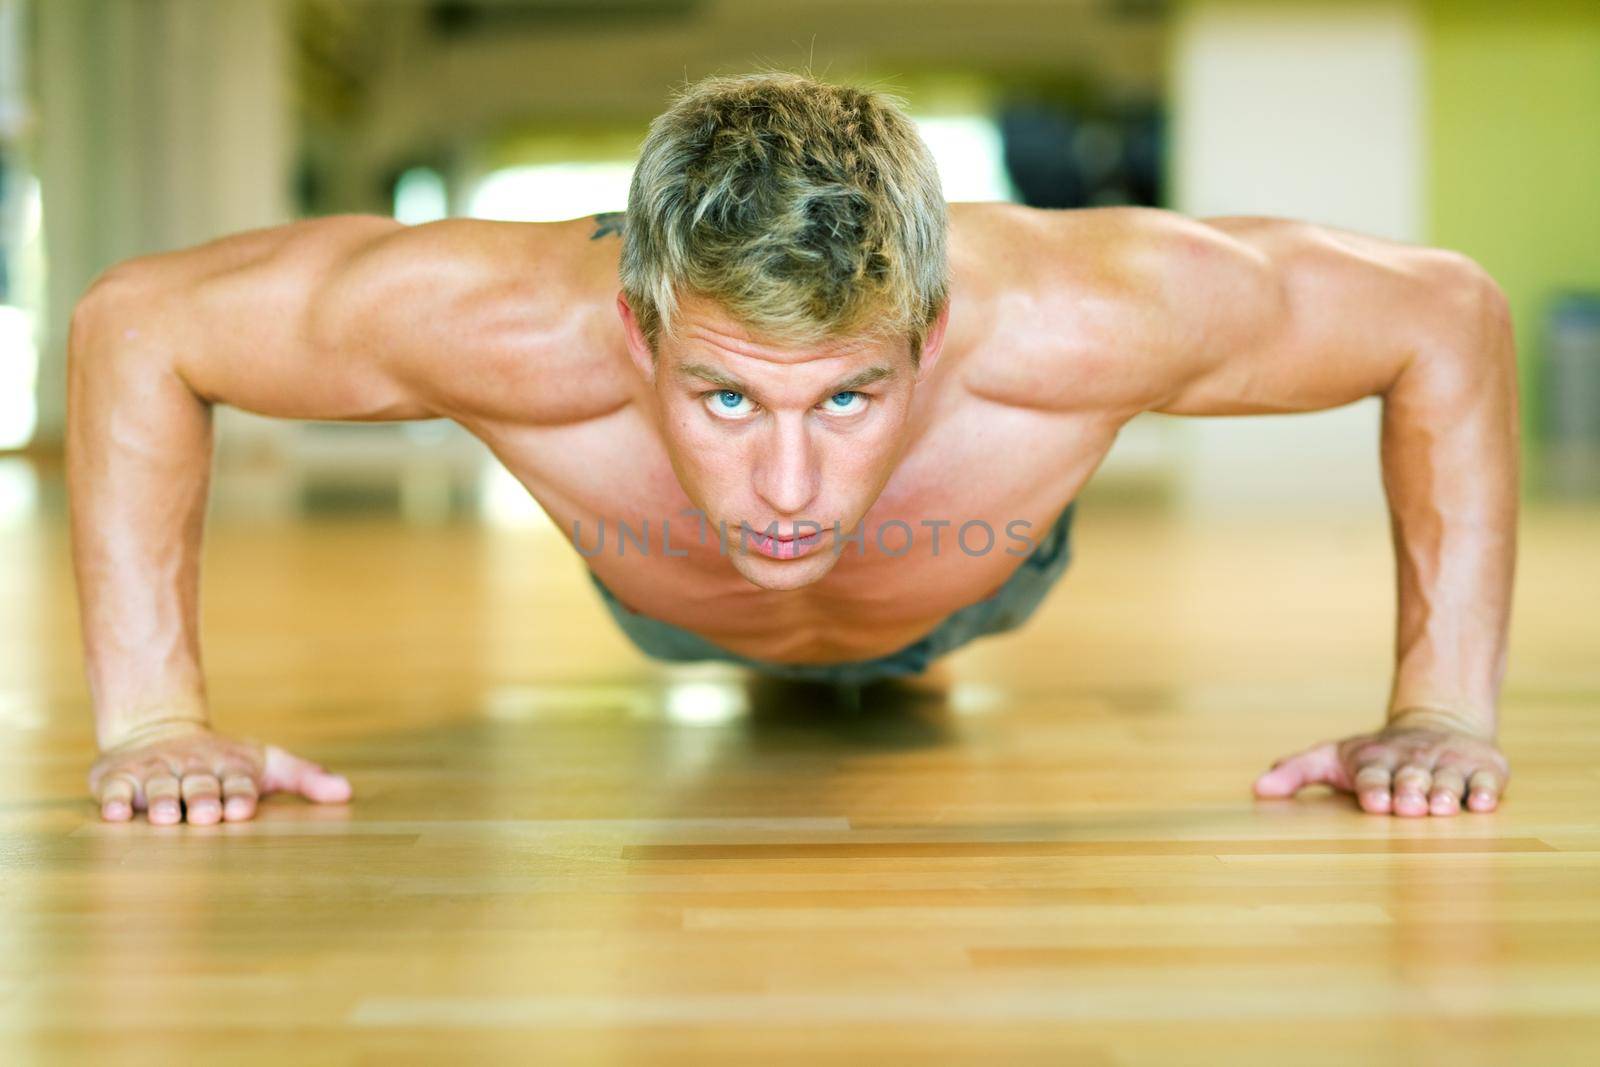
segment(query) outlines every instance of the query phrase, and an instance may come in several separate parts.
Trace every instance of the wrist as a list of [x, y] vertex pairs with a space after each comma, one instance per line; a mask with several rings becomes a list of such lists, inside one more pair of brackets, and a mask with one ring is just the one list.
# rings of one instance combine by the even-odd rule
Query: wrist
[[1386, 726], [1392, 728], [1429, 729], [1466, 734], [1492, 742], [1496, 739], [1496, 724], [1494, 715], [1434, 705], [1409, 704], [1405, 706], [1393, 708], [1388, 713]]
[[103, 752], [119, 748], [131, 748], [170, 738], [208, 732], [210, 728], [208, 719], [203, 710], [163, 709], [138, 716], [121, 716], [98, 722], [96, 731], [98, 748]]

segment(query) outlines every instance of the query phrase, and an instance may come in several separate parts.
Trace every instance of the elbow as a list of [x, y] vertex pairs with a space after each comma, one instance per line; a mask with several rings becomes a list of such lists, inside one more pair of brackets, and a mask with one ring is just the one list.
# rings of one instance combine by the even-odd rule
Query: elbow
[[1459, 345], [1492, 361], [1514, 366], [1515, 360], [1514, 324], [1509, 300], [1503, 288], [1488, 270], [1475, 260], [1459, 253], [1452, 253], [1450, 258], [1449, 307]]
[[1415, 377], [1428, 393], [1460, 419], [1477, 410], [1498, 412], [1505, 422], [1508, 436], [1517, 436], [1518, 382], [1517, 351], [1511, 306], [1504, 289], [1483, 266], [1463, 254], [1446, 252], [1432, 292], [1436, 295], [1419, 353], [1421, 357]]
[[1453, 368], [1450, 377], [1460, 378], [1463, 385], [1500, 390], [1515, 390], [1517, 353], [1511, 307], [1504, 289], [1480, 263], [1458, 252], [1440, 251], [1431, 259], [1426, 277], [1427, 287], [1420, 303], [1425, 312], [1418, 318], [1413, 350], [1414, 357], [1439, 369]]
[[1487, 339], [1497, 343], [1504, 341], [1504, 355], [1514, 358], [1514, 326], [1509, 298], [1503, 288], [1488, 271], [1474, 261], [1469, 261], [1471, 265], [1468, 284], [1473, 294], [1474, 307], [1481, 335]]
[[1503, 288], [1486, 274], [1486, 287], [1483, 312], [1487, 322], [1487, 332], [1495, 342], [1503, 359], [1514, 369], [1516, 361], [1516, 346], [1513, 317], [1509, 300]]
[[74, 305], [69, 322], [67, 347], [69, 359], [80, 358], [100, 335], [105, 314], [104, 307], [106, 300], [100, 289], [100, 283], [96, 282]]
[[88, 395], [110, 388], [125, 389], [131, 376], [140, 376], [174, 358], [170, 330], [163, 326], [164, 294], [136, 261], [114, 267], [100, 276], [75, 304], [69, 322], [65, 362], [69, 421]]
[[74, 306], [69, 323], [68, 338], [68, 362], [123, 349], [141, 336], [143, 326], [155, 306], [154, 294], [146, 272], [135, 260], [111, 268], [97, 278]]

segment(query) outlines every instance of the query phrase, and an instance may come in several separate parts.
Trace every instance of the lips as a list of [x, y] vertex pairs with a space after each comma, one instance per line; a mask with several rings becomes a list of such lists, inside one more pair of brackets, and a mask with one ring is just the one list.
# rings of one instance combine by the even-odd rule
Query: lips
[[797, 531], [787, 535], [771, 536], [759, 531], [752, 530], [747, 535], [748, 544], [756, 551], [765, 556], [775, 559], [793, 559], [806, 554], [822, 542], [822, 531], [808, 531], [802, 534]]

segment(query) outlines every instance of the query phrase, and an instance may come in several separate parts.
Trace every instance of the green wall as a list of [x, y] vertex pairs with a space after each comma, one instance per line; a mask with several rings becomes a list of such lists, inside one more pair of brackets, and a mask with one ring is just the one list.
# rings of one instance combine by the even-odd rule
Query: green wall
[[1521, 356], [1524, 415], [1529, 452], [1536, 452], [1543, 320], [1555, 292], [1578, 287], [1600, 292], [1600, 0], [1427, 0], [1428, 156], [1429, 243], [1467, 252], [1490, 270], [1505, 288], [1513, 308]]

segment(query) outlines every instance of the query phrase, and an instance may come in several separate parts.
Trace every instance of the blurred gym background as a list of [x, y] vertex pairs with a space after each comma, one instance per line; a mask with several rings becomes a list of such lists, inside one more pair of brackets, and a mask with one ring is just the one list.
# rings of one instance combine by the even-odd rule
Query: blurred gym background
[[[539, 221], [623, 208], [631, 162], [646, 125], [685, 80], [772, 65], [885, 87], [905, 98], [937, 155], [951, 200], [1007, 199], [1060, 209], [1137, 202], [1195, 214], [1283, 214], [1467, 252], [1487, 266], [1511, 294], [1521, 349], [1529, 494], [1550, 499], [1600, 495], [1600, 5], [1590, 0], [1340, 0], [810, 0], [0, 0], [0, 450], [0, 515], [22, 517], [60, 497], [65, 328], [72, 304], [98, 272], [121, 259], [307, 215], [377, 211], [414, 223], [451, 214]], [[497, 522], [539, 524], [541, 513], [475, 442], [454, 426], [279, 424], [228, 411], [222, 417], [214, 492], [220, 509], [397, 508], [417, 522], [480, 514]], [[1179, 509], [1380, 509], [1375, 400], [1335, 412], [1289, 418], [1189, 420], [1144, 417], [1130, 427], [1089, 492], [1164, 501]]]

